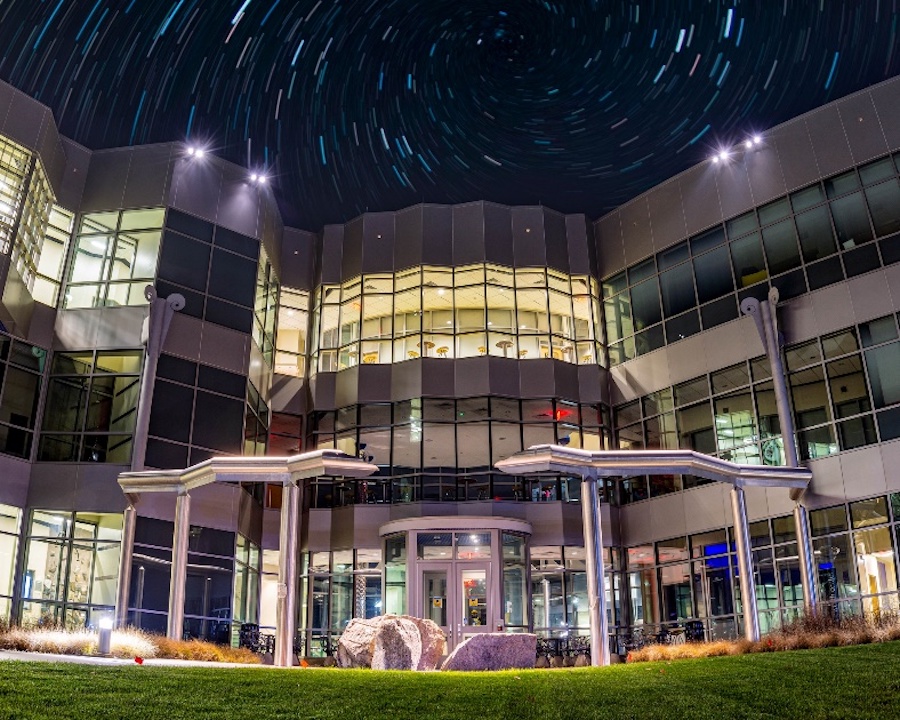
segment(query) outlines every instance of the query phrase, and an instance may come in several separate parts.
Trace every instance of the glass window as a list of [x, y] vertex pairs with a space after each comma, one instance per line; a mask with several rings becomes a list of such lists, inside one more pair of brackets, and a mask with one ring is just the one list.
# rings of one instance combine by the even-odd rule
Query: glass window
[[769, 269], [772, 274], [778, 274], [794, 268], [800, 266], [800, 256], [797, 243], [797, 234], [792, 220], [788, 219], [764, 229], [762, 234]]
[[755, 211], [751, 211], [747, 213], [731, 220], [726, 223], [729, 238], [734, 239], [739, 237], [758, 228], [758, 223]]
[[674, 386], [674, 390], [675, 404], [680, 406], [692, 403], [709, 397], [709, 384], [706, 376]]
[[880, 408], [900, 402], [900, 373], [896, 372], [900, 364], [900, 343], [893, 343], [865, 351], [866, 364], [872, 391], [872, 399], [876, 408]]
[[864, 199], [861, 192], [857, 192], [850, 195], [831, 202], [831, 208], [838, 241], [841, 248], [846, 250], [866, 242], [872, 239], [872, 232], [870, 227]]
[[657, 323], [662, 319], [660, 307], [659, 291], [656, 279], [654, 278], [633, 286], [630, 291], [635, 330], [641, 330]]
[[900, 230], [900, 182], [895, 178], [886, 182], [867, 188], [865, 192], [871, 214], [876, 235], [881, 236], [891, 234]]
[[859, 187], [859, 181], [854, 169], [841, 175], [826, 180], [825, 185], [828, 197], [833, 198], [855, 190]]
[[825, 198], [821, 185], [817, 184], [796, 192], [791, 195], [791, 200], [794, 211], [797, 213], [824, 202]]
[[828, 211], [825, 207], [820, 207], [797, 215], [795, 219], [803, 254], [804, 261], [809, 262], [832, 255], [836, 250], [835, 240]]
[[766, 279], [768, 274], [763, 257], [759, 234], [755, 233], [732, 242], [730, 247], [737, 283], [739, 288], [747, 287]]
[[818, 365], [800, 371], [792, 372], [789, 377], [789, 381], [795, 415], [798, 428], [805, 428], [821, 424], [831, 420], [830, 404], [822, 367]]
[[666, 317], [674, 316], [696, 305], [692, 273], [690, 264], [684, 264], [660, 274], [659, 279], [662, 292], [663, 305]]
[[694, 273], [696, 278], [698, 299], [701, 304], [719, 297], [734, 290], [734, 282], [732, 278], [728, 250], [724, 245], [712, 251], [693, 259]]
[[861, 340], [864, 347], [868, 347], [893, 340], [898, 338], [895, 316], [890, 315], [864, 323], [859, 324], [860, 336]]
[[843, 418], [869, 411], [871, 407], [868, 394], [861, 356], [856, 354], [830, 362], [826, 365], [830, 389], [836, 417]]
[[758, 209], [758, 213], [760, 225], [765, 226], [787, 217], [790, 213], [790, 206], [787, 198], [782, 198], [763, 206]]

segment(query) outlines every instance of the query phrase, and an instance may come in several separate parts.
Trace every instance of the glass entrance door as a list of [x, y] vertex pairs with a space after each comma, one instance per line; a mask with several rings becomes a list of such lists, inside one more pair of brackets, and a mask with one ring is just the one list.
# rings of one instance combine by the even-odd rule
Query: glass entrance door
[[418, 564], [420, 575], [421, 616], [432, 620], [443, 629], [447, 637], [449, 652], [465, 638], [480, 632], [489, 632], [492, 628], [493, 613], [491, 600], [489, 563], [450, 562], [422, 562]]

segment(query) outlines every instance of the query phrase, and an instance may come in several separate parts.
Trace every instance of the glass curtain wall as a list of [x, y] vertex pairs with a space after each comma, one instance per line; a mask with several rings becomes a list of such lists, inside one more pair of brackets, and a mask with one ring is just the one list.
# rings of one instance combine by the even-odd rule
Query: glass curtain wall
[[11, 253], [11, 260], [17, 269], [23, 282], [29, 290], [33, 289], [52, 206], [55, 200], [53, 193], [43, 169], [42, 163], [35, 157], [29, 164], [28, 188], [25, 196]]
[[0, 254], [7, 254], [11, 252], [15, 232], [25, 200], [31, 163], [31, 154], [23, 147], [0, 135]]
[[165, 211], [162, 207], [87, 214], [82, 216], [79, 223], [62, 306], [69, 309], [114, 306], [147, 305], [143, 290], [155, 277]]
[[[396, 571], [398, 560], [389, 542], [388, 552], [391, 558], [386, 571], [387, 596], [394, 599], [382, 608], [382, 554], [380, 549], [364, 549], [304, 553], [301, 562], [301, 600], [298, 604], [300, 613], [298, 626], [301, 639], [300, 654], [312, 657], [333, 655], [338, 638], [352, 618], [371, 618], [385, 613], [405, 613], [405, 551], [402, 562], [402, 591], [396, 591], [398, 578]], [[399, 538], [405, 542], [405, 535]]]
[[309, 292], [282, 287], [279, 298], [278, 321], [276, 335], [275, 372], [286, 375], [304, 377], [306, 370], [307, 334], [309, 323]]
[[522, 359], [551, 358], [575, 364], [596, 364], [602, 360], [598, 323], [599, 303], [597, 282], [586, 276], [569, 276], [550, 269], [519, 269], [481, 264], [456, 268], [418, 267], [391, 274], [365, 275], [339, 285], [323, 285], [315, 292], [313, 327], [313, 371], [334, 372], [359, 364], [385, 364], [426, 357], [439, 359], [492, 356]]
[[38, 456], [40, 461], [129, 463], [131, 447], [139, 393], [142, 352], [138, 350], [106, 351], [89, 351], [54, 354]]
[[869, 163], [783, 197], [682, 242], [603, 281], [603, 309], [610, 364], [614, 365], [738, 317], [740, 302], [748, 296], [765, 299], [770, 286], [778, 287], [782, 301], [900, 260], [900, 181], [898, 177], [900, 154]]
[[122, 515], [116, 514], [70, 513], [35, 509], [31, 514], [26, 539], [26, 557], [22, 585], [21, 624], [28, 626], [38, 625], [76, 628], [94, 625], [100, 618], [111, 616], [114, 610], [119, 567]]
[[491, 397], [480, 397], [455, 400], [420, 398], [395, 403], [345, 407], [333, 412], [316, 412], [309, 416], [309, 448], [336, 448], [355, 456], [362, 452], [379, 466], [379, 473], [361, 482], [320, 478], [312, 481], [311, 503], [315, 507], [330, 507], [360, 503], [412, 502], [417, 500], [462, 501], [501, 499], [533, 502], [548, 501], [575, 502], [580, 498], [580, 478], [534, 477], [515, 477], [492, 471], [494, 463], [532, 445], [560, 442], [584, 449], [599, 449], [604, 446], [606, 411], [603, 406], [571, 403], [563, 400], [519, 400]]
[[32, 291], [35, 300], [51, 307], [56, 307], [63, 275], [66, 257], [74, 224], [74, 213], [54, 205], [51, 209], [36, 270], [36, 274]]
[[[785, 365], [801, 460], [808, 460], [900, 437], [900, 387], [894, 369], [900, 365], [900, 338], [896, 316], [890, 315], [785, 348]], [[762, 356], [651, 394], [614, 408], [617, 444], [622, 448], [673, 448], [692, 449], [739, 463], [777, 465], [784, 464], [784, 452], [768, 360]], [[621, 502], [633, 502], [702, 483], [692, 477], [664, 478], [630, 478], [622, 482]]]
[[232, 644], [240, 625], [246, 623], [259, 624], [260, 604], [260, 547], [239, 533], [236, 540], [234, 586], [232, 612], [234, 627], [232, 635]]
[[0, 452], [26, 459], [31, 457], [43, 371], [47, 356], [46, 350], [0, 334], [0, 419]]
[[264, 249], [260, 248], [260, 252], [255, 291], [253, 337], [261, 351], [264, 359], [268, 366], [272, 367], [274, 361], [276, 321], [278, 306], [278, 298], [279, 284], [273, 268]]
[[18, 544], [22, 511], [16, 507], [0, 504], [0, 621], [4, 620], [9, 621], [11, 613], [16, 561], [18, 554]]

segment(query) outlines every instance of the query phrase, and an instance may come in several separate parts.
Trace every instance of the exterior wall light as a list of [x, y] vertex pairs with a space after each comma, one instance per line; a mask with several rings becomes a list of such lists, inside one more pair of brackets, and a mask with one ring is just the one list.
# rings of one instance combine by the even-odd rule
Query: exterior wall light
[[206, 152], [203, 148], [192, 146], [188, 148], [187, 154], [191, 157], [201, 159], [205, 156]]

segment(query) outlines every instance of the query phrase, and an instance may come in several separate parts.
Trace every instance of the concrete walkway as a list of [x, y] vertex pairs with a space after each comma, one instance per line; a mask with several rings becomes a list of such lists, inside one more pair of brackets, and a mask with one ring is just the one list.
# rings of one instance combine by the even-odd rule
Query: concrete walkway
[[[116, 667], [133, 666], [139, 666], [134, 659], [127, 659], [42, 653], [19, 651], [0, 651], [0, 661], [42, 662], [69, 663]], [[140, 666], [165, 667], [191, 667], [214, 668], [243, 669], [277, 669], [270, 665], [260, 665], [168, 659], [146, 658]]]

